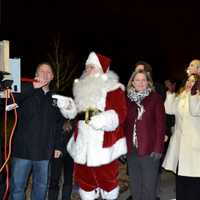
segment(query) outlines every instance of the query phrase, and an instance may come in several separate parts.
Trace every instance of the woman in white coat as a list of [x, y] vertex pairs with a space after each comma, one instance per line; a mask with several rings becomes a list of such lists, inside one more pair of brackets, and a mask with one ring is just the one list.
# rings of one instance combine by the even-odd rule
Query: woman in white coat
[[199, 113], [195, 114], [191, 112], [191, 108], [195, 109], [196, 106], [193, 99], [191, 99], [191, 89], [197, 79], [197, 75], [190, 75], [181, 93], [176, 96], [176, 94], [171, 92], [167, 91], [167, 96], [165, 101], [165, 105], [166, 113], [175, 115], [175, 128], [174, 133], [171, 138], [167, 152], [162, 166], [167, 170], [172, 171], [177, 174], [176, 181], [176, 200], [195, 200], [200, 199], [200, 138], [200, 98], [198, 95], [199, 105]]

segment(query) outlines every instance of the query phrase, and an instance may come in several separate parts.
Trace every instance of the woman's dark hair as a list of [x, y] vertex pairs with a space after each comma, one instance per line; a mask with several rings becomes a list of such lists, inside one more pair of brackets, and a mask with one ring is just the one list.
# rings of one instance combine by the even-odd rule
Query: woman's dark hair
[[152, 74], [152, 68], [150, 64], [144, 61], [138, 61], [137, 63], [136, 61], [135, 67], [137, 67], [139, 65], [143, 65], [144, 67], [144, 69], [145, 71], [150, 73], [151, 76]]

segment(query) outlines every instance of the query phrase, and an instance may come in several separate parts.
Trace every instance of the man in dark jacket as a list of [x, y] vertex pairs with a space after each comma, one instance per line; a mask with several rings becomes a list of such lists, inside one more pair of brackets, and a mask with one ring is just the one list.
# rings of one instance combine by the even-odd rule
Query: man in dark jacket
[[49, 161], [53, 154], [56, 159], [61, 155], [60, 146], [60, 134], [62, 129], [63, 119], [58, 108], [53, 104], [52, 93], [49, 86], [54, 77], [54, 75], [51, 66], [47, 63], [42, 63], [37, 66], [35, 80], [32, 84], [22, 85], [22, 92], [18, 95], [16, 95], [16, 102], [19, 106], [18, 111], [18, 122], [14, 137], [12, 157], [11, 178], [11, 185], [10, 200], [24, 200], [25, 196], [24, 192], [26, 187], [26, 183], [31, 170], [32, 172], [32, 189], [31, 200], [44, 200], [46, 195], [48, 178], [48, 169]]

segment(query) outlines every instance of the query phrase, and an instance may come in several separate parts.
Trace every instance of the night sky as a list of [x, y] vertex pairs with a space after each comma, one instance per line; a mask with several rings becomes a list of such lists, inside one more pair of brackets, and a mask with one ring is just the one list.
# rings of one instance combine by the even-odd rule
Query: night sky
[[26, 74], [31, 73], [37, 63], [46, 59], [46, 55], [49, 50], [49, 44], [53, 37], [59, 32], [65, 50], [73, 52], [80, 63], [80, 70], [82, 70], [84, 65], [85, 60], [90, 51], [96, 51], [111, 57], [113, 61], [112, 68], [120, 75], [122, 82], [127, 83], [129, 77], [132, 71], [134, 63], [139, 60], [144, 60], [152, 64], [154, 77], [157, 81], [162, 81], [168, 78], [179, 79], [183, 79], [185, 73], [184, 71], [190, 61], [195, 58], [200, 59], [200, 38], [199, 5], [190, 3], [184, 4], [183, 2], [180, 4], [174, 2], [170, 4], [168, 1], [148, 1], [140, 0], [134, 1], [104, 0], [100, 1], [90, 0], [74, 1], [46, 0], [19, 0], [15, 1], [11, 0], [3, 0], [1, 7], [1, 15], [0, 40], [6, 39], [10, 40], [12, 57], [20, 57], [22, 60], [22, 73]]

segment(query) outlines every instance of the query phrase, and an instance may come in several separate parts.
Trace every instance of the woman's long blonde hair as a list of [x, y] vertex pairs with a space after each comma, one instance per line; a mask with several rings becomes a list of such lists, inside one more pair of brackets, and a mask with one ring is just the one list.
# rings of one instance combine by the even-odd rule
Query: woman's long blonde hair
[[137, 70], [139, 71], [134, 71], [131, 76], [128, 82], [127, 87], [127, 91], [135, 87], [133, 86], [132, 82], [136, 76], [136, 75], [140, 73], [144, 74], [147, 80], [148, 84], [148, 88], [149, 88], [153, 91], [155, 91], [155, 88], [154, 87], [152, 78], [149, 72], [147, 72], [144, 70]]

